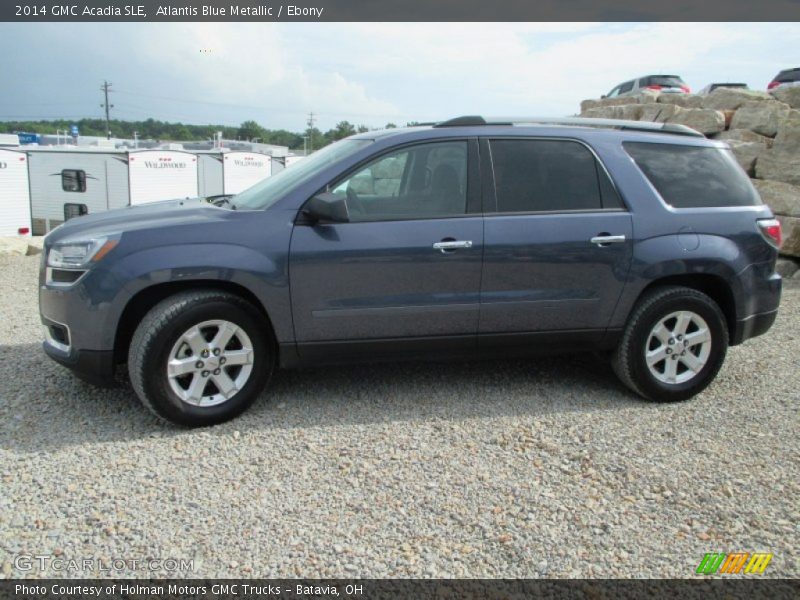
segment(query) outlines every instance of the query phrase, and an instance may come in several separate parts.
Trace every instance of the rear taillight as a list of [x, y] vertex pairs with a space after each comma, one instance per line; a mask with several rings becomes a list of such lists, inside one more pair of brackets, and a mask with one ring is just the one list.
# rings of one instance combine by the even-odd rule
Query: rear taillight
[[657, 91], [662, 89], [664, 87], [660, 85], [649, 85], [644, 89], [655, 90]]
[[777, 81], [772, 81], [768, 84], [767, 89], [770, 90], [768, 89], [773, 89], [779, 85], [781, 83]]
[[782, 241], [782, 231], [780, 222], [776, 219], [761, 219], [757, 221], [760, 230], [765, 239], [777, 248], [781, 247]]
[[691, 89], [686, 85], [681, 85], [680, 88], [684, 93], [691, 93]]
[[20, 227], [22, 228], [18, 228], [18, 234], [21, 235], [28, 235], [30, 232], [30, 228], [26, 227]]

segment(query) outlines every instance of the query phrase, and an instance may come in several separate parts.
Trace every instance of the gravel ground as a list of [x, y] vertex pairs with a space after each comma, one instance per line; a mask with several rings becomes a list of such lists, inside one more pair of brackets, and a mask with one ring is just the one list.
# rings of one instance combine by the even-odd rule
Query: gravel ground
[[[766, 336], [733, 349], [716, 383], [696, 400], [671, 406], [645, 403], [623, 389], [608, 368], [589, 357], [444, 365], [404, 364], [279, 373], [270, 394], [235, 422], [203, 430], [181, 430], [157, 423], [126, 388], [106, 392], [82, 383], [42, 354], [36, 300], [37, 257], [0, 258], [0, 560], [4, 576], [56, 574], [15, 570], [16, 555], [51, 554], [67, 559], [193, 558], [195, 570], [178, 575], [212, 577], [688, 577], [706, 552], [767, 551], [775, 554], [765, 576], [800, 577], [800, 440], [798, 432], [800, 285], [788, 283], [777, 326]], [[124, 570], [110, 573], [125, 576], [164, 576], [166, 571]]]

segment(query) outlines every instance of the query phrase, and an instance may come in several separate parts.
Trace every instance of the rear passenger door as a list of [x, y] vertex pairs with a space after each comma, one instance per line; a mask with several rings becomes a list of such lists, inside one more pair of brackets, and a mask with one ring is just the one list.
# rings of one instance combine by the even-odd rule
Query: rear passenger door
[[632, 256], [632, 220], [604, 168], [585, 144], [574, 140], [506, 138], [481, 141], [483, 168], [490, 180], [484, 188], [485, 215], [484, 254], [479, 331], [487, 341], [494, 334], [533, 332], [575, 331], [600, 337], [608, 324], [625, 282]]

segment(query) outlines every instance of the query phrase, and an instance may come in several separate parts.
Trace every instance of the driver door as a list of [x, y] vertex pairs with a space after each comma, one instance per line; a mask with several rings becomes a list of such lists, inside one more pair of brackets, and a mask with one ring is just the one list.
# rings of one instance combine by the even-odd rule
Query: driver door
[[411, 145], [386, 153], [333, 182], [328, 188], [346, 199], [350, 222], [295, 225], [290, 248], [290, 283], [295, 335], [301, 357], [338, 342], [347, 342], [348, 351], [360, 346], [371, 353], [400, 348], [399, 340], [437, 343], [447, 338], [448, 344], [474, 346], [477, 332], [483, 245], [483, 220], [481, 214], [476, 140], [448, 140]]

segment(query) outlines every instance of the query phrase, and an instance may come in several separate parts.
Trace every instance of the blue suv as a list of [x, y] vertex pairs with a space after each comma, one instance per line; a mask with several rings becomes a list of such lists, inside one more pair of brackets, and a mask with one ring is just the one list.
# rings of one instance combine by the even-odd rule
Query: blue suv
[[328, 146], [303, 161], [237, 195], [211, 204], [203, 199], [172, 200], [84, 216], [60, 226], [46, 238], [40, 280], [40, 312], [45, 331], [44, 352], [90, 382], [113, 383], [116, 366], [126, 363], [131, 384], [142, 402], [162, 419], [189, 426], [215, 424], [240, 414], [260, 395], [275, 369], [351, 361], [459, 358], [566, 351], [607, 351], [622, 382], [639, 395], [655, 401], [684, 400], [703, 390], [717, 375], [729, 347], [768, 330], [777, 315], [782, 281], [775, 271], [781, 228], [723, 142], [710, 141], [683, 126], [583, 119], [556, 120], [462, 117], [433, 125], [360, 134]]

